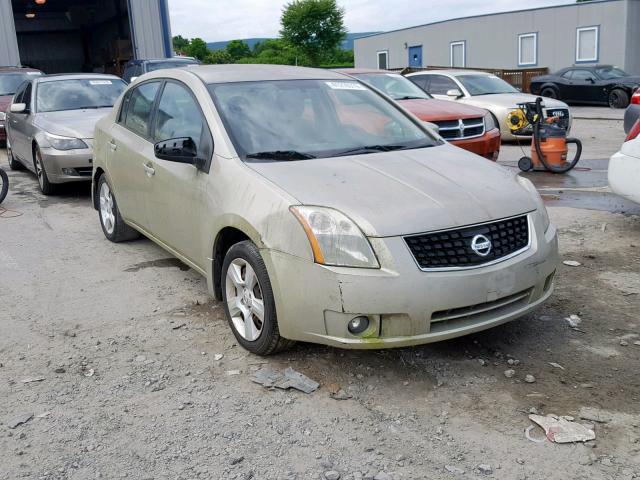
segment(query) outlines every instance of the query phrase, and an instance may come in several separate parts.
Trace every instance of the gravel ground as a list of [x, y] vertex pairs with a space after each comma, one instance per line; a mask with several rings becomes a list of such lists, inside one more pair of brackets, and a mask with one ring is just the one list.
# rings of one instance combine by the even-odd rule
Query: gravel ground
[[[238, 346], [225, 321], [221, 306], [206, 294], [205, 280], [147, 240], [115, 245], [105, 240], [85, 187], [70, 187], [58, 196], [46, 198], [39, 194], [32, 174], [11, 171], [11, 189], [0, 222], [0, 479], [83, 479], [104, 478], [157, 479], [550, 479], [640, 479], [640, 217], [574, 208], [550, 207], [551, 218], [560, 228], [562, 258], [581, 262], [580, 267], [559, 266], [556, 295], [535, 314], [482, 333], [430, 346], [397, 350], [356, 352], [304, 344], [269, 359], [252, 356]], [[597, 440], [584, 444], [554, 444], [544, 439], [541, 429], [531, 432], [539, 444], [524, 437], [531, 412], [568, 415], [594, 426]], [[267, 389], [249, 380], [254, 371], [264, 367], [297, 369], [321, 384], [313, 394]], [[564, 318], [576, 313], [583, 322], [573, 329]], [[329, 394], [340, 387], [349, 399], [338, 401]], [[7, 165], [2, 150], [0, 165]]]

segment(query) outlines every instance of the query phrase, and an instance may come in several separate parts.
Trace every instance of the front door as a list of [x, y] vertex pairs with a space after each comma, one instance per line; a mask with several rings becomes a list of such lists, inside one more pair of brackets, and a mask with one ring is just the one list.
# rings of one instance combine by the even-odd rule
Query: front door
[[28, 120], [30, 115], [32, 85], [29, 83], [23, 85], [14, 97], [14, 103], [23, 103], [27, 106], [25, 112], [21, 113], [9, 113], [8, 124], [10, 131], [10, 141], [13, 155], [23, 160], [27, 165], [29, 169], [34, 170], [30, 148], [27, 147], [27, 140]]
[[578, 102], [590, 102], [597, 101], [601, 97], [600, 93], [601, 89], [601, 83], [593, 72], [589, 70], [575, 69], [577, 70], [573, 70], [570, 82], [569, 94], [566, 100]]
[[147, 208], [150, 224], [150, 230], [156, 238], [203, 270], [206, 270], [205, 260], [211, 253], [204, 250], [208, 248], [208, 238], [202, 227], [208, 223], [204, 218], [215, 213], [208, 210], [207, 191], [210, 164], [213, 151], [213, 140], [207, 123], [195, 97], [187, 86], [176, 81], [167, 81], [158, 102], [154, 132], [154, 143], [173, 139], [190, 137], [195, 143], [199, 157], [206, 159], [206, 165], [201, 170], [192, 165], [154, 158], [152, 162], [154, 171], [151, 190], [147, 199]]
[[421, 68], [423, 66], [422, 61], [422, 46], [412, 46], [408, 48], [409, 56], [409, 61], [408, 63], [409, 67], [417, 68]]

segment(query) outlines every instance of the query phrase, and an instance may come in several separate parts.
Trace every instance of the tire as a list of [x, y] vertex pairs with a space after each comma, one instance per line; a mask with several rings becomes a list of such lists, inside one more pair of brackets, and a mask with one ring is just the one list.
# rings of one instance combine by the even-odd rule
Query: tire
[[41, 155], [39, 147], [36, 145], [34, 148], [33, 157], [34, 155], [34, 169], [36, 173], [41, 192], [45, 195], [52, 195], [55, 191], [55, 185], [50, 182], [47, 175]]
[[264, 262], [255, 244], [250, 241], [242, 241], [232, 246], [226, 254], [224, 260], [221, 275], [221, 281], [223, 302], [227, 319], [234, 335], [242, 347], [255, 354], [264, 356], [276, 353], [292, 346], [295, 342], [282, 338], [279, 333], [274, 298], [271, 285]]
[[621, 89], [613, 89], [609, 94], [608, 101], [610, 108], [625, 108], [629, 105], [630, 99], [628, 93]]
[[139, 232], [126, 224], [123, 220], [118, 208], [116, 200], [106, 179], [106, 175], [101, 175], [98, 181], [98, 193], [99, 205], [98, 212], [101, 225], [104, 234], [107, 239], [115, 243], [133, 240], [140, 236]]
[[17, 161], [13, 155], [12, 150], [10, 144], [7, 139], [6, 145], [8, 162], [10, 169], [13, 171], [19, 170], [23, 170], [24, 166], [18, 161]]
[[527, 156], [524, 156], [519, 159], [518, 164], [519, 169], [524, 172], [530, 171], [533, 167], [533, 162], [531, 158]]
[[554, 99], [558, 99], [559, 95], [557, 91], [552, 87], [544, 87], [541, 92], [541, 96], [544, 97]]
[[7, 195], [9, 187], [9, 182], [8, 177], [6, 173], [3, 169], [0, 168], [0, 204], [3, 202]]

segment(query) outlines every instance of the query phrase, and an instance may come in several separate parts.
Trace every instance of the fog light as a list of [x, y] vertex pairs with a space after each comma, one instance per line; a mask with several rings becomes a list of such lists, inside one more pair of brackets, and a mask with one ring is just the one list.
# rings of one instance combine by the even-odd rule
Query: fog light
[[351, 334], [357, 335], [362, 333], [368, 329], [369, 325], [369, 321], [368, 317], [364, 316], [358, 316], [349, 321], [348, 325], [348, 329]]
[[77, 171], [73, 168], [62, 168], [62, 173], [65, 175], [74, 176], [78, 176], [78, 175]]

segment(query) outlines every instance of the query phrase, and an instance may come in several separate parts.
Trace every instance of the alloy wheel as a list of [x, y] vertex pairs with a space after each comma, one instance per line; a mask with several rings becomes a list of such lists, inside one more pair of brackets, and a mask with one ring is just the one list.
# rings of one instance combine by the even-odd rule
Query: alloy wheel
[[44, 170], [42, 164], [42, 160], [40, 152], [36, 148], [35, 160], [34, 164], [35, 162], [36, 173], [39, 184], [42, 190], [44, 187]]
[[113, 196], [106, 181], [101, 184], [99, 195], [100, 213], [103, 225], [106, 231], [110, 236], [113, 232], [115, 227], [115, 218]]
[[229, 265], [226, 275], [226, 300], [233, 325], [240, 336], [248, 341], [255, 341], [260, 337], [264, 324], [264, 301], [261, 287], [254, 269], [247, 261], [241, 258], [236, 258]]

